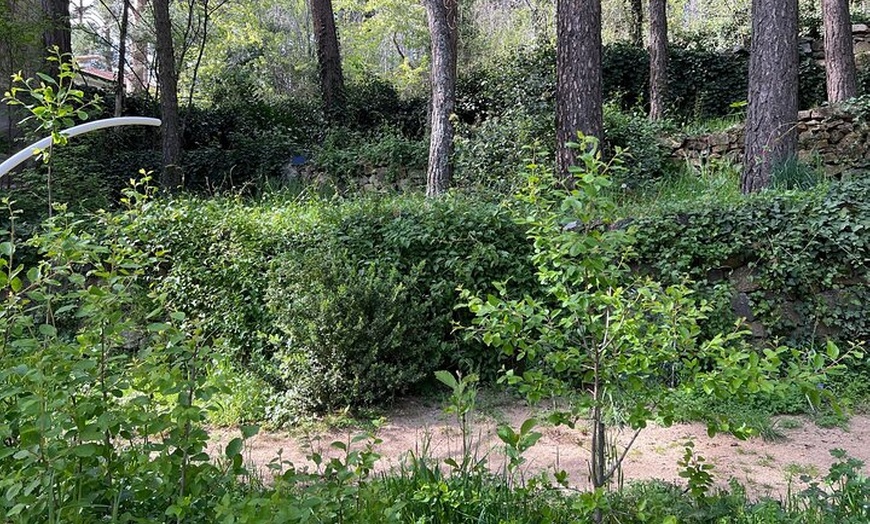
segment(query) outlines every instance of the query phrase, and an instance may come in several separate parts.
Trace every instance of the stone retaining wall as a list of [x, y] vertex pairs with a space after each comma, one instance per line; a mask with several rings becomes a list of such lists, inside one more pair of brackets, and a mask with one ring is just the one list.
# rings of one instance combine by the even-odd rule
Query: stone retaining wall
[[[866, 57], [870, 56], [870, 27], [865, 24], [852, 24], [853, 46], [853, 50], [859, 65], [864, 62]], [[802, 54], [806, 55], [810, 54], [820, 65], [824, 66], [824, 43], [822, 39], [805, 39], [800, 44]]]
[[[851, 171], [863, 170], [870, 166], [870, 123], [858, 119], [854, 116], [840, 109], [827, 107], [803, 111], [799, 113], [796, 126], [799, 144], [799, 159], [811, 163], [820, 162], [829, 176], [838, 176]], [[699, 166], [712, 159], [724, 159], [737, 163], [742, 162], [744, 146], [744, 127], [739, 125], [722, 132], [701, 136], [674, 140], [668, 139], [663, 145], [670, 148], [672, 157]]]

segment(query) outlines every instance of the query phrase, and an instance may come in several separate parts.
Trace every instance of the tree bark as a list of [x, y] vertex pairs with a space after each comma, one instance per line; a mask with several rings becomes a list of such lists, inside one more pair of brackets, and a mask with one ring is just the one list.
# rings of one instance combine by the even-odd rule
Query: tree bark
[[668, 71], [668, 32], [666, 7], [667, 9], [667, 0], [649, 0], [650, 42], [649, 52], [650, 56], [650, 106], [649, 119], [658, 120], [664, 117], [666, 104]]
[[557, 171], [565, 180], [569, 179], [568, 167], [574, 165], [576, 160], [576, 152], [567, 147], [566, 143], [576, 141], [578, 131], [601, 140], [603, 136], [602, 76], [601, 7], [601, 0], [557, 0], [557, 75], [556, 98], [557, 159]]
[[849, 0], [822, 0], [827, 90], [828, 102], [833, 103], [842, 102], [857, 95], [857, 81], [849, 5]]
[[[46, 26], [43, 32], [43, 52], [56, 46], [64, 59], [71, 59], [71, 25], [69, 0], [42, 0], [42, 8]], [[55, 62], [47, 62], [45, 66], [49, 75], [56, 76], [59, 71], [59, 65]]]
[[311, 0], [310, 5], [317, 50], [317, 55], [322, 96], [327, 117], [331, 119], [339, 117], [344, 104], [344, 85], [339, 46], [331, 0]]
[[797, 33], [798, 8], [797, 0], [752, 0], [752, 39], [749, 70], [748, 106], [745, 139], [745, 154], [743, 172], [741, 178], [741, 188], [744, 193], [759, 191], [769, 185], [772, 172], [776, 167], [795, 156], [797, 147], [796, 125], [798, 109], [798, 56]]
[[454, 113], [457, 71], [458, 7], [457, 0], [424, 0], [431, 39], [431, 95], [430, 118], [430, 140], [426, 194], [430, 197], [438, 196], [448, 189], [453, 174], [452, 158], [455, 129], [452, 119]]
[[122, 117], [126, 91], [126, 85], [125, 81], [126, 77], [125, 71], [126, 63], [126, 45], [129, 23], [129, 14], [130, 0], [123, 0], [122, 11], [119, 30], [119, 54], [118, 59], [115, 92], [115, 100], [114, 117]]
[[132, 89], [133, 93], [139, 94], [147, 92], [150, 82], [148, 60], [148, 45], [142, 34], [143, 31], [142, 24], [144, 12], [147, 7], [147, 0], [135, 0], [135, 2], [132, 14], [134, 33], [131, 39], [132, 48], [131, 53], [131, 70], [133, 78], [133, 84]]
[[178, 163], [180, 154], [179, 113], [177, 89], [177, 76], [175, 62], [171, 23], [169, 11], [169, 0], [153, 0], [153, 7], [155, 23], [158, 70], [162, 123], [162, 135], [163, 169], [161, 177], [161, 186], [166, 190], [176, 190], [181, 184], [181, 175]]
[[[629, 0], [631, 15], [631, 21], [630, 34], [632, 45], [641, 48], [644, 46], [643, 35], [643, 22], [644, 18], [643, 13], [643, 0]], [[653, 9], [651, 5], [649, 9]]]

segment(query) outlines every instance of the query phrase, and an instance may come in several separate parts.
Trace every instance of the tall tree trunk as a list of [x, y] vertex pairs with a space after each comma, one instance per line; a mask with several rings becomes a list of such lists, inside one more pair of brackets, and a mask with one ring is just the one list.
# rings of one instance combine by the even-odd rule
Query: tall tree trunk
[[[50, 49], [56, 46], [61, 54], [67, 58], [70, 58], [72, 50], [71, 45], [71, 25], [69, 0], [42, 0], [42, 9], [46, 26], [43, 32], [43, 55], [46, 49]], [[59, 68], [57, 62], [47, 62], [46, 67], [48, 73], [54, 76], [58, 74]]]
[[752, 0], [752, 39], [749, 70], [748, 106], [745, 139], [745, 155], [740, 187], [744, 193], [754, 192], [769, 186], [771, 172], [778, 166], [795, 156], [797, 147], [796, 125], [798, 109], [798, 56], [797, 33], [798, 8], [797, 0]]
[[668, 39], [667, 16], [666, 10], [667, 6], [667, 0], [649, 0], [650, 42], [649, 52], [650, 56], [650, 111], [649, 116], [651, 120], [659, 120], [664, 116], [666, 103], [668, 74]]
[[644, 44], [643, 37], [643, 22], [644, 18], [643, 13], [643, 0], [629, 0], [631, 15], [631, 19], [630, 34], [632, 45], [642, 48]]
[[147, 92], [150, 82], [148, 59], [148, 45], [141, 33], [143, 32], [142, 24], [144, 13], [147, 7], [147, 0], [134, 0], [132, 15], [134, 32], [131, 41], [132, 48], [131, 54], [132, 92], [138, 94]]
[[841, 102], [857, 95], [856, 67], [853, 46], [853, 41], [849, 8], [849, 0], [822, 0], [827, 90], [828, 102], [833, 103]]
[[169, 0], [153, 0], [153, 7], [155, 23], [158, 70], [162, 123], [162, 133], [163, 169], [161, 177], [161, 186], [166, 190], [175, 190], [180, 186], [181, 182], [180, 168], [178, 164], [180, 152], [179, 116], [177, 89], [177, 80], [169, 6]]
[[557, 171], [565, 180], [569, 179], [568, 167], [575, 164], [576, 153], [565, 145], [576, 140], [578, 131], [601, 140], [603, 136], [602, 80], [601, 6], [600, 0], [557, 0], [557, 75], [556, 98], [557, 160]]
[[130, 0], [123, 0], [122, 11], [119, 30], [119, 48], [115, 92], [115, 102], [114, 117], [120, 117], [123, 113], [126, 89], [126, 76], [125, 72], [126, 62], [126, 43], [129, 24], [129, 14]]
[[340, 54], [333, 10], [331, 0], [310, 0], [310, 5], [313, 22], [319, 68], [319, 75], [324, 106], [327, 116], [332, 119], [339, 117], [343, 108], [344, 96], [344, 87]]
[[455, 130], [452, 118], [454, 112], [457, 70], [458, 6], [457, 0], [424, 0], [431, 39], [431, 95], [430, 118], [430, 140], [426, 194], [430, 197], [440, 195], [448, 189], [452, 176], [452, 155]]

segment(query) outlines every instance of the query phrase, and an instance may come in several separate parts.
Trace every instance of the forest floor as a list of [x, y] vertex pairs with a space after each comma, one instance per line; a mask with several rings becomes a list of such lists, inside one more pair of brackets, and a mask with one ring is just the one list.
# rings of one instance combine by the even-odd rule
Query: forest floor
[[[686, 441], [694, 441], [694, 454], [715, 467], [712, 471], [717, 485], [725, 487], [731, 477], [742, 483], [751, 499], [767, 496], [784, 499], [789, 491], [801, 490], [808, 485], [799, 478], [805, 475], [818, 479], [824, 476], [835, 459], [829, 451], [840, 447], [851, 457], [864, 461], [866, 475], [870, 469], [870, 415], [851, 416], [846, 428], [822, 428], [806, 417], [780, 417], [773, 422], [778, 438], [739, 440], [730, 435], [720, 434], [710, 438], [703, 424], [682, 424], [666, 427], [651, 425], [642, 431], [626, 457], [622, 474], [625, 481], [655, 479], [681, 483], [679, 461], [684, 455]], [[424, 453], [440, 462], [449, 457], [461, 457], [462, 439], [455, 416], [444, 413], [443, 406], [433, 401], [411, 399], [400, 402], [385, 414], [375, 434], [381, 441], [374, 450], [382, 456], [375, 469], [382, 472], [396, 467], [412, 452], [419, 456]], [[262, 432], [247, 441], [246, 458], [253, 469], [268, 478], [267, 465], [279, 456], [298, 467], [316, 468], [306, 457], [315, 451], [329, 457], [342, 453], [329, 445], [335, 441], [348, 442], [365, 431], [357, 428], [327, 429], [286, 432]], [[527, 478], [542, 472], [567, 471], [571, 485], [580, 489], [588, 487], [589, 431], [583, 428], [554, 427], [543, 423], [536, 427], [543, 437], [524, 456], [523, 473]], [[517, 431], [523, 422], [539, 412], [514, 399], [505, 397], [487, 402], [476, 410], [472, 421], [473, 449], [478, 458], [486, 458], [490, 469], [500, 471], [504, 462], [503, 445], [496, 434], [498, 424], [508, 424]], [[238, 431], [223, 429], [214, 431], [212, 451], [220, 450]], [[632, 432], [627, 429], [616, 438], [622, 445], [630, 439]], [[366, 444], [364, 440], [352, 445], [357, 448]]]

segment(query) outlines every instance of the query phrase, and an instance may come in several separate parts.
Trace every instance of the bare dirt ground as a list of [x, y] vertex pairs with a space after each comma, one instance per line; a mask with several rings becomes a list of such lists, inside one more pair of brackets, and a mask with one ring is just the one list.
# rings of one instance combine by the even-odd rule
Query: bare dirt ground
[[[713, 473], [719, 485], [725, 486], [730, 478], [738, 479], [752, 498], [767, 496], [784, 498], [789, 488], [796, 491], [805, 487], [800, 476], [823, 477], [835, 460], [828, 450], [841, 447], [849, 456], [865, 461], [865, 475], [870, 463], [870, 416], [858, 415], [851, 418], [847, 430], [836, 428], [821, 428], [805, 418], [789, 417], [780, 420], [777, 427], [783, 438], [771, 441], [757, 437], [742, 441], [728, 435], [708, 437], [705, 426], [698, 424], [682, 424], [667, 428], [651, 426], [642, 431], [628, 454], [623, 467], [624, 481], [653, 478], [680, 483], [678, 460], [683, 456], [686, 441], [695, 441], [694, 451], [715, 467]], [[434, 460], [460, 456], [462, 441], [455, 417], [444, 413], [442, 405], [407, 399], [388, 413], [376, 435], [383, 441], [374, 448], [382, 456], [377, 465], [378, 470], [385, 471], [398, 466], [410, 451], [418, 455], [424, 451]], [[525, 455], [524, 475], [529, 476], [543, 472], [566, 471], [573, 486], [581, 489], [588, 486], [588, 464], [590, 436], [584, 429], [572, 429], [541, 424], [535, 429], [544, 435]], [[303, 433], [261, 432], [247, 442], [246, 457], [252, 467], [268, 478], [267, 465], [279, 455], [299, 468], [307, 465], [315, 469], [306, 457], [314, 451], [330, 456], [340, 454], [329, 445], [336, 440], [347, 442], [363, 432], [357, 428]], [[514, 400], [491, 405], [475, 414], [473, 423], [474, 449], [480, 458], [486, 457], [490, 468], [497, 470], [503, 465], [503, 445], [495, 433], [498, 424], [510, 424], [516, 431], [526, 419], [536, 415], [532, 409]], [[221, 449], [239, 431], [219, 430], [214, 432], [213, 452]], [[623, 443], [629, 440], [631, 432], [627, 430], [616, 438]]]

